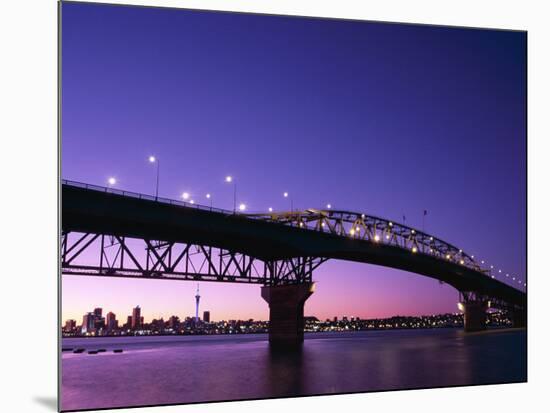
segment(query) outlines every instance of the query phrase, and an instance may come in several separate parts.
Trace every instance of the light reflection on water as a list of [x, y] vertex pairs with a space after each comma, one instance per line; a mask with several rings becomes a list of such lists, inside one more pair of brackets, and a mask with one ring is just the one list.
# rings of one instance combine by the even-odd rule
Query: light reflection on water
[[[179, 403], [221, 400], [292, 396], [333, 393], [525, 381], [526, 377], [526, 332], [522, 330], [506, 330], [467, 334], [455, 329], [414, 330], [343, 333], [319, 333], [307, 335], [301, 352], [281, 353], [270, 351], [266, 335], [175, 337], [132, 337], [77, 339], [63, 339], [63, 347], [84, 348], [88, 351], [103, 348], [106, 352], [93, 355], [87, 354], [62, 353], [62, 406], [64, 410]], [[122, 354], [112, 353], [115, 348], [125, 349]]]

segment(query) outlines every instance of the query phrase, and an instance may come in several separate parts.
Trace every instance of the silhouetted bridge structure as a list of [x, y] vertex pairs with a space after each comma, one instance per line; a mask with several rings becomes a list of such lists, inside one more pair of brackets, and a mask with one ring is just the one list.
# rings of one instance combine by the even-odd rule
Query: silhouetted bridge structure
[[526, 293], [495, 279], [463, 250], [422, 231], [381, 218], [354, 212], [316, 209], [264, 214], [243, 214], [124, 191], [68, 181], [62, 181], [62, 221], [61, 264], [62, 274], [177, 280], [192, 280], [262, 284], [262, 297], [270, 304], [270, 342], [284, 344], [301, 342], [303, 338], [303, 305], [314, 289], [313, 271], [329, 258], [373, 264], [404, 270], [436, 279], [459, 290], [461, 304], [465, 317], [465, 330], [484, 329], [485, 311], [489, 306], [504, 308], [513, 314], [515, 325], [525, 326]]

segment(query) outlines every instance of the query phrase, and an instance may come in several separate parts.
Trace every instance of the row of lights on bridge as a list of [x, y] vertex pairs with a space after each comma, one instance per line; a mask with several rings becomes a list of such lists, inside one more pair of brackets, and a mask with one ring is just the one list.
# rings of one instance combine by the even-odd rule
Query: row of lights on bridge
[[[237, 200], [237, 189], [236, 182], [233, 176], [227, 175], [225, 178], [225, 182], [229, 184], [233, 184], [234, 190], [234, 212], [237, 208], [236, 198]], [[150, 163], [157, 165], [156, 197], [158, 197], [159, 175], [160, 163], [157, 157], [151, 155], [148, 159]], [[181, 197], [185, 202], [189, 202], [191, 205], [196, 203], [189, 192], [183, 192]], [[349, 232], [351, 236], [360, 233], [360, 227], [353, 228], [352, 226]], [[115, 186], [117, 182], [116, 177], [109, 177], [108, 182], [109, 186]], [[238, 210], [242, 212], [246, 211], [247, 207], [245, 203], [242, 202], [238, 204]], [[283, 197], [291, 200], [291, 211], [293, 211], [293, 204], [289, 192], [284, 191]], [[207, 192], [205, 196], [210, 202], [210, 207], [212, 207], [212, 194]], [[513, 282], [516, 282], [516, 277], [506, 273], [506, 278], [511, 278]], [[410, 250], [414, 254], [418, 252], [418, 248], [414, 245]], [[381, 237], [377, 234], [373, 237], [375, 242], [379, 242]], [[523, 284], [524, 288], [527, 284], [517, 277], [518, 284]], [[332, 209], [332, 206], [329, 202], [326, 206], [327, 209]], [[268, 211], [273, 213], [273, 208], [269, 206]], [[451, 255], [447, 254], [446, 259], [451, 260]], [[386, 234], [385, 238], [389, 240], [391, 235]], [[465, 261], [461, 259], [459, 264], [464, 265]], [[495, 277], [490, 270], [491, 278], [495, 279]], [[303, 227], [303, 223], [301, 221], [298, 226]], [[502, 269], [498, 269], [498, 274], [502, 273]], [[321, 221], [321, 226], [324, 227], [325, 223]], [[393, 223], [389, 221], [389, 226], [392, 227]], [[494, 266], [490, 264], [490, 269], [493, 270]], [[480, 264], [486, 264], [483, 259]], [[410, 233], [415, 234], [414, 228]], [[429, 237], [432, 242], [434, 237]], [[461, 255], [463, 250], [458, 250]], [[365, 218], [364, 213], [360, 217]], [[430, 247], [430, 252], [434, 252], [433, 251]], [[470, 258], [474, 259], [473, 254]]]
[[[511, 277], [509, 273], [505, 273], [506, 277], [511, 279], [514, 283], [517, 281], [517, 283], [526, 287], [526, 283], [522, 281], [519, 277], [512, 276]], [[352, 227], [349, 232], [352, 237], [360, 232], [360, 227]], [[418, 252], [418, 247], [414, 246], [410, 249], [413, 254]], [[374, 242], [379, 242], [381, 237], [377, 234], [373, 238]], [[453, 257], [449, 254], [446, 254], [446, 259], [449, 260]], [[462, 259], [459, 261], [461, 265], [465, 265], [464, 259]], [[497, 277], [491, 272], [491, 278], [495, 279]], [[386, 234], [385, 238], [388, 239], [390, 238], [390, 234]], [[498, 268], [498, 274], [502, 274], [502, 270]], [[410, 231], [412, 234], [416, 234], [414, 229]], [[490, 269], [492, 270], [494, 269], [494, 265], [490, 265]], [[393, 223], [389, 221], [389, 226], [392, 227]], [[485, 260], [481, 260], [481, 264], [485, 264]], [[433, 253], [433, 249], [431, 247], [429, 252]], [[430, 241], [433, 241], [433, 237], [430, 237]], [[459, 250], [459, 254], [462, 254], [462, 250]], [[470, 259], [474, 259], [474, 255], [472, 255]], [[364, 218], [364, 215], [361, 216]]]
[[[237, 190], [236, 181], [234, 177], [228, 174], [225, 178], [225, 182], [229, 184], [233, 184], [234, 190], [234, 208], [235, 212], [237, 209], [241, 212], [247, 211], [247, 206], [245, 202], [240, 202], [237, 206], [236, 197]], [[159, 159], [155, 156], [151, 155], [148, 159], [149, 162], [157, 165], [157, 174], [156, 193], [156, 197], [158, 197], [159, 175], [160, 164]], [[186, 202], [190, 204], [195, 204], [195, 200], [194, 200], [189, 192], [186, 191], [181, 194], [181, 198]], [[110, 187], [114, 187], [117, 183], [117, 179], [113, 176], [108, 178], [107, 182]], [[291, 205], [291, 212], [293, 209], [293, 202], [290, 196], [289, 192], [285, 191], [282, 197], [290, 199]], [[210, 207], [212, 207], [212, 193], [206, 193], [205, 198], [210, 201]], [[332, 206], [329, 202], [326, 206], [327, 209], [331, 209]], [[270, 213], [273, 212], [273, 208], [269, 206], [268, 210]]]

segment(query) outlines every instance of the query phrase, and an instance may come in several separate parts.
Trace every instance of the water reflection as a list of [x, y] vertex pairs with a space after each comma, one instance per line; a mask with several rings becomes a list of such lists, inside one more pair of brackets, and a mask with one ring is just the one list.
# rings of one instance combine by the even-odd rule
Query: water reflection
[[[66, 347], [106, 348], [107, 352], [95, 355], [62, 353], [62, 406], [64, 410], [195, 402], [369, 391], [525, 381], [526, 377], [526, 331], [507, 331], [467, 334], [452, 330], [398, 331], [314, 334], [308, 335], [300, 352], [283, 352], [271, 350], [265, 335], [244, 335], [240, 336], [139, 338], [131, 339], [63, 340]], [[112, 354], [112, 348], [124, 348], [124, 354]]]

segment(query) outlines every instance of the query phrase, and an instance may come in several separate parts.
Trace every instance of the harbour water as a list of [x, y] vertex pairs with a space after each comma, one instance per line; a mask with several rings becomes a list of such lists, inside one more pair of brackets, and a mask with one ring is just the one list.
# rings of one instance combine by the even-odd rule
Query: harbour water
[[[69, 410], [249, 399], [449, 386], [515, 382], [527, 380], [527, 335], [525, 330], [504, 329], [465, 334], [461, 329], [433, 329], [334, 333], [307, 333], [302, 351], [297, 353], [277, 353], [270, 351], [266, 335], [171, 336], [151, 337], [73, 338], [63, 339], [63, 347], [87, 349], [81, 354], [62, 352], [61, 394], [62, 410]], [[106, 349], [99, 354], [88, 354], [89, 350]], [[123, 353], [113, 353], [113, 349], [123, 349]]]

